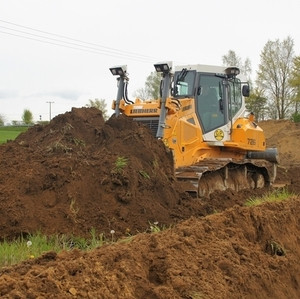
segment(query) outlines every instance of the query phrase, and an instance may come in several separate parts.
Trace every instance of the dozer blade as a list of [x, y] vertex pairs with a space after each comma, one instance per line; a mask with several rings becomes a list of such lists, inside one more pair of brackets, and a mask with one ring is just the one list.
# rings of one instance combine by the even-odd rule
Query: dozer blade
[[231, 159], [218, 159], [216, 160], [204, 160], [194, 165], [187, 167], [183, 167], [176, 169], [176, 175], [177, 179], [185, 183], [184, 186], [187, 192], [191, 194], [194, 197], [208, 197], [213, 192], [218, 190], [223, 191], [227, 189], [231, 189], [237, 191], [244, 189], [249, 189], [262, 188], [271, 184], [275, 178], [276, 174], [276, 168], [274, 165], [273, 176], [272, 180], [270, 177], [269, 172], [264, 162], [248, 160], [242, 162], [238, 161], [234, 161]]

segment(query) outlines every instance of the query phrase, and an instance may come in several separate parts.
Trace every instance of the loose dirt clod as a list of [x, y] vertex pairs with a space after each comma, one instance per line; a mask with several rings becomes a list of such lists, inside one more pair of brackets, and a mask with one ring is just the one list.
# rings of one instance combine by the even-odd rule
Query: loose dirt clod
[[[116, 240], [129, 234], [136, 235], [132, 240], [106, 245], [90, 252], [73, 251], [56, 254], [52, 252], [12, 267], [4, 268], [0, 271], [0, 296], [4, 298], [227, 298], [299, 298], [300, 270], [299, 228], [300, 198], [278, 203], [269, 203], [255, 207], [244, 207], [243, 203], [251, 196], [261, 194], [267, 190], [254, 190], [215, 192], [209, 200], [196, 200], [188, 197], [174, 177], [172, 157], [161, 141], [154, 139], [147, 128], [122, 116], [112, 117], [105, 123], [100, 111], [93, 108], [73, 108], [71, 112], [55, 117], [48, 126], [35, 126], [19, 136], [15, 141], [0, 146], [0, 238], [9, 238], [38, 231], [47, 234], [70, 234], [89, 237], [91, 229]], [[265, 130], [269, 145], [279, 147], [281, 163], [277, 182], [287, 183], [290, 190], [296, 193], [300, 193], [300, 158], [298, 148], [300, 129], [299, 125], [286, 121], [268, 121], [260, 124]], [[150, 233], [153, 225], [172, 227], [159, 233]]]

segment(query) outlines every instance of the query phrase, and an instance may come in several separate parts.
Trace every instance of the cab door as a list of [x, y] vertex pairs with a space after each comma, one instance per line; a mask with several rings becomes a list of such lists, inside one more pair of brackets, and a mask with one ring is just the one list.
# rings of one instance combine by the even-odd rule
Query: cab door
[[220, 145], [219, 143], [221, 142], [230, 140], [230, 124], [228, 118], [228, 92], [225, 86], [223, 77], [216, 76], [213, 74], [201, 74], [200, 76], [198, 90], [196, 100], [196, 107], [197, 115], [201, 124], [202, 129], [203, 133], [203, 137], [204, 141], [213, 142], [217, 143], [216, 145]]

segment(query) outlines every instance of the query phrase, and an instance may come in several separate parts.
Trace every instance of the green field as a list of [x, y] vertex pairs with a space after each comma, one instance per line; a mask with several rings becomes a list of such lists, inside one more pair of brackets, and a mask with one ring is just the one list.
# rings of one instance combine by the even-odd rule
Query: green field
[[29, 126], [2, 126], [4, 127], [0, 127], [0, 144], [7, 142], [9, 140], [13, 140], [21, 133], [27, 131], [28, 127]]

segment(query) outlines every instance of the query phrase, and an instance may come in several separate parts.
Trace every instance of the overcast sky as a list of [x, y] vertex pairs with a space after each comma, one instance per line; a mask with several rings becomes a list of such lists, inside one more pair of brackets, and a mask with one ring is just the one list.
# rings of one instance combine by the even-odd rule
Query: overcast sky
[[116, 81], [109, 71], [109, 67], [126, 64], [129, 72], [129, 96], [133, 98], [133, 93], [138, 89], [143, 87], [147, 76], [154, 70], [153, 64], [162, 60], [172, 61], [176, 64], [203, 64], [222, 65], [222, 56], [232, 50], [244, 60], [248, 57], [252, 63], [253, 79], [260, 60], [260, 54], [268, 40], [285, 39], [289, 36], [294, 40], [295, 55], [300, 55], [300, 25], [299, 18], [300, 0], [254, 0], [250, 1], [230, 0], [211, 0], [207, 1], [195, 0], [126, 0], [103, 1], [92, 0], [0, 0], [0, 114], [5, 116], [7, 122], [14, 120], [21, 120], [24, 109], [29, 109], [33, 114], [35, 120], [49, 120], [50, 104], [52, 117], [70, 110], [74, 107], [84, 107], [90, 99], [105, 99], [111, 115], [111, 102], [117, 95]]

